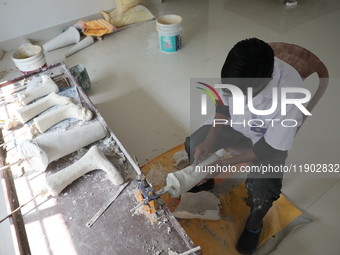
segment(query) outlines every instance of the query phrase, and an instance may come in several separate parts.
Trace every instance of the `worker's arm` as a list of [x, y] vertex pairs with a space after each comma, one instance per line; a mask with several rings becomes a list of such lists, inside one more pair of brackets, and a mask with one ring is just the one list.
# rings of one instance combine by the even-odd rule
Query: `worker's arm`
[[[223, 124], [220, 124], [216, 125], [212, 125], [208, 134], [206, 138], [201, 144], [197, 146], [195, 150], [194, 157], [195, 160], [193, 164], [194, 166], [201, 162], [201, 161], [205, 159], [208, 154], [211, 153], [216, 140], [218, 134], [223, 126]], [[216, 108], [215, 118], [213, 119], [228, 119], [230, 118], [229, 107], [224, 105], [218, 105]]]
[[[258, 159], [258, 157], [257, 157], [252, 149], [249, 149], [242, 153], [232, 157], [216, 161], [209, 165], [212, 166], [231, 166], [239, 164], [253, 161]], [[206, 178], [208, 179], [216, 177], [216, 176], [221, 173], [218, 172], [213, 172], [215, 173], [210, 173]], [[230, 177], [237, 173], [229, 173], [228, 177]]]
[[[276, 157], [280, 154], [285, 154], [288, 152], [286, 151], [278, 150], [273, 148], [272, 146], [267, 143], [264, 137], [263, 137], [257, 142], [256, 142], [252, 148], [240, 154], [233, 157], [228, 158], [221, 160], [216, 161], [210, 165], [213, 166], [218, 166], [216, 165], [223, 166], [231, 166], [243, 163], [254, 161], [260, 159], [266, 158], [267, 157], [272, 158]], [[220, 173], [216, 172], [210, 175], [206, 177], [208, 178], [213, 178], [219, 174]], [[231, 176], [236, 173], [230, 173], [230, 177]]]

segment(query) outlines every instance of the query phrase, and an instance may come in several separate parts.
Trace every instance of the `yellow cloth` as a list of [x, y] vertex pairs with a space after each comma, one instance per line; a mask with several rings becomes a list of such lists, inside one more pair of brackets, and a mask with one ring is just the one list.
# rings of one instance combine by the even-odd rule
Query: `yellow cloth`
[[122, 13], [127, 11], [138, 5], [144, 5], [145, 7], [145, 0], [116, 0], [116, 8], [119, 13]]
[[103, 19], [98, 19], [100, 20], [87, 21], [84, 26], [84, 30], [83, 33], [87, 36], [103, 36], [103, 35], [111, 33], [117, 29], [117, 28], [105, 20]]
[[106, 21], [112, 24], [117, 27], [121, 27], [133, 24], [150, 20], [155, 18], [149, 10], [144, 6], [146, 1], [142, 0], [116, 0], [116, 4], [117, 8], [113, 10], [113, 11], [109, 13], [102, 11], [101, 12], [104, 17]]

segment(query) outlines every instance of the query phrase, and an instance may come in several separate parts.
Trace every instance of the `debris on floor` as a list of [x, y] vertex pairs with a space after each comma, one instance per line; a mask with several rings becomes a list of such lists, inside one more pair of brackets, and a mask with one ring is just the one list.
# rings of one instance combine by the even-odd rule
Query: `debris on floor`
[[180, 203], [177, 208], [172, 214], [177, 218], [187, 219], [194, 218], [210, 220], [219, 220], [220, 218], [219, 213], [220, 209], [219, 205], [220, 201], [215, 195], [206, 191], [202, 191], [197, 193], [184, 193], [181, 197]]
[[189, 165], [189, 161], [188, 156], [185, 150], [186, 149], [182, 149], [174, 154], [173, 159], [174, 162], [174, 166], [180, 170], [184, 168]]

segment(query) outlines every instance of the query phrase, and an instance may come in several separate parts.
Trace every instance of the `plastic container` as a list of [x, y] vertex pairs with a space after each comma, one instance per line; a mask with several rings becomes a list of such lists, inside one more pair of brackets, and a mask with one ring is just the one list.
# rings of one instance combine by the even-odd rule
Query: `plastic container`
[[13, 60], [15, 64], [22, 73], [25, 74], [38, 70], [47, 66], [44, 54], [43, 53], [42, 49], [40, 46], [32, 45], [28, 45], [30, 46], [23, 47], [19, 49], [12, 54], [12, 60]]
[[181, 48], [182, 40], [182, 31], [183, 27], [182, 23], [182, 19], [180, 16], [176, 15], [165, 15], [158, 18], [157, 17], [156, 23], [156, 27], [158, 32], [160, 45], [160, 49], [164, 52], [169, 53], [176, 52]]
[[69, 69], [71, 73], [74, 77], [78, 83], [86, 93], [91, 89], [91, 82], [85, 66], [81, 65], [77, 65], [75, 66], [74, 66]]

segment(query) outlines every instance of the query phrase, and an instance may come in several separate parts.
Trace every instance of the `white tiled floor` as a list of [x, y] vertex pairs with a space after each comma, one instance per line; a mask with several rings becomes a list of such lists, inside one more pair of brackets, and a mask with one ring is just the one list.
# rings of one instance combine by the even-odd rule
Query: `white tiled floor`
[[[141, 164], [184, 141], [190, 130], [189, 113], [189, 90], [190, 78], [218, 77], [227, 52], [237, 41], [251, 37], [258, 37], [268, 42], [281, 41], [298, 44], [314, 52], [328, 67], [332, 79], [329, 89], [297, 137], [288, 159], [288, 163], [300, 164], [309, 163], [340, 163], [338, 148], [340, 140], [337, 130], [340, 105], [339, 101], [340, 89], [338, 85], [340, 70], [340, 2], [336, 0], [300, 0], [296, 8], [287, 8], [279, 0], [199, 0], [195, 1], [183, 0], [165, 0], [163, 4], [159, 0], [148, 1], [148, 6], [155, 16], [173, 13], [183, 16], [183, 47], [179, 52], [172, 54], [161, 53], [154, 21], [127, 29], [105, 37], [105, 39], [66, 59], [62, 55], [68, 47], [46, 54], [48, 64], [63, 61], [70, 67], [77, 64], [85, 65], [92, 81], [92, 89], [89, 96], [130, 154], [136, 155]], [[340, 179], [285, 179], [283, 193], [299, 208], [313, 218], [314, 222], [295, 230], [279, 247], [273, 254], [326, 255], [339, 254], [340, 222], [339, 217], [340, 205], [338, 195], [340, 191]], [[14, 67], [8, 52], [0, 64], [0, 72]], [[19, 75], [18, 71], [10, 71], [3, 79], [8, 79]], [[307, 84], [316, 80], [310, 79]]]

